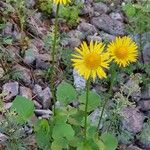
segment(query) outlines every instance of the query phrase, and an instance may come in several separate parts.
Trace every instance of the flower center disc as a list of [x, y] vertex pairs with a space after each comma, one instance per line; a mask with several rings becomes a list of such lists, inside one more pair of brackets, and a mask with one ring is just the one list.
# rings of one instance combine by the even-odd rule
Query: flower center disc
[[86, 66], [90, 69], [96, 69], [100, 66], [101, 62], [101, 56], [99, 54], [95, 53], [89, 53], [91, 54], [87, 54], [87, 56], [86, 56], [84, 61], [85, 61]]
[[115, 54], [118, 59], [125, 59], [127, 57], [128, 53], [128, 52], [127, 48], [123, 47], [119, 47], [121, 48], [116, 49]]

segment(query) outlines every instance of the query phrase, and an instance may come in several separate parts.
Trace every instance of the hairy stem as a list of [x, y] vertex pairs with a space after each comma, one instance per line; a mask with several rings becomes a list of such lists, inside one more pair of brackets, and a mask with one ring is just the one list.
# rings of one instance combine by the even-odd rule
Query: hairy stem
[[103, 116], [104, 112], [105, 109], [107, 105], [112, 94], [112, 87], [113, 89], [115, 75], [115, 71], [114, 67], [111, 67], [110, 70], [111, 76], [111, 80], [110, 87], [108, 93], [108, 95], [105, 100], [103, 105], [99, 120], [97, 128], [97, 131], [99, 131], [99, 127], [102, 121]]
[[88, 105], [89, 95], [90, 83], [90, 79], [88, 79], [86, 83], [86, 98], [85, 111], [85, 117], [84, 130], [85, 140], [87, 136], [87, 121], [88, 109]]
[[52, 94], [54, 105], [53, 112], [55, 116], [55, 110], [56, 112], [55, 108], [56, 110], [55, 105], [56, 101], [55, 90], [55, 83], [54, 79], [55, 73], [55, 61], [56, 49], [57, 39], [58, 25], [58, 19], [59, 7], [59, 3], [57, 6], [55, 19], [54, 26], [54, 38], [52, 48], [52, 60], [51, 75], [50, 76], [51, 82], [50, 82]]

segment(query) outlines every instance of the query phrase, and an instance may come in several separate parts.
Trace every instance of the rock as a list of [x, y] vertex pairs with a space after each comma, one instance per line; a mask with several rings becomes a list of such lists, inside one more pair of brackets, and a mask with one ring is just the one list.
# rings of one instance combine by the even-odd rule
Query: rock
[[137, 102], [141, 99], [141, 90], [140, 86], [141, 80], [141, 74], [137, 74], [139, 73], [135, 74], [134, 76], [130, 76], [130, 78], [127, 82], [126, 84], [125, 82], [125, 85], [126, 89], [125, 87], [124, 92], [126, 95], [131, 94], [129, 95], [133, 98], [131, 99]]
[[110, 34], [115, 35], [124, 35], [124, 24], [122, 22], [112, 19], [109, 15], [103, 14], [99, 17], [93, 17], [91, 20], [91, 24], [92, 24], [96, 27]]
[[0, 144], [2, 142], [6, 142], [6, 141], [8, 138], [5, 134], [1, 133], [0, 134]]
[[40, 38], [36, 38], [32, 40], [31, 45], [29, 45], [29, 48], [34, 48], [34, 45], [38, 50], [39, 51], [41, 50], [44, 49], [45, 45], [43, 41], [43, 40], [40, 39]]
[[95, 3], [93, 4], [94, 10], [94, 16], [99, 16], [108, 12], [109, 10], [109, 9], [106, 4], [102, 3], [103, 2], [97, 2], [99, 3]]
[[142, 149], [136, 146], [132, 145], [131, 145], [129, 146], [128, 146], [126, 150], [142, 150]]
[[25, 51], [24, 61], [23, 59], [24, 63], [32, 65], [36, 59], [36, 55], [37, 57], [39, 53], [38, 54], [39, 51], [35, 45], [31, 43], [28, 48], [29, 49]]
[[8, 102], [10, 103], [5, 103], [4, 105], [4, 109], [7, 110], [11, 108], [12, 104], [12, 102]]
[[145, 118], [143, 114], [139, 112], [136, 108], [129, 107], [125, 107], [127, 108], [124, 108], [122, 112], [123, 118], [122, 120], [123, 128], [134, 134], [138, 133], [142, 130], [143, 124], [143, 122]]
[[150, 43], [148, 43], [144, 46], [143, 53], [143, 58], [145, 63], [150, 64]]
[[77, 71], [73, 70], [74, 84], [77, 90], [80, 90], [78, 91], [85, 89], [86, 82], [85, 79], [78, 74]]
[[27, 98], [28, 99], [32, 99], [32, 93], [31, 89], [23, 86], [21, 86], [20, 89], [20, 95]]
[[42, 38], [47, 34], [47, 30], [44, 26], [41, 20], [38, 18], [34, 16], [30, 16], [27, 20], [27, 26], [30, 32], [34, 34], [36, 36]]
[[36, 3], [35, 0], [25, 0], [26, 7], [29, 8], [33, 8]]
[[35, 100], [33, 100], [34, 104], [37, 109], [42, 109], [42, 105], [38, 102]]
[[72, 48], [78, 47], [81, 43], [81, 41], [77, 38], [72, 38], [68, 39], [68, 45]]
[[109, 14], [112, 19], [117, 20], [123, 22], [123, 15], [121, 13], [115, 12], [117, 13], [113, 12]]
[[2, 78], [4, 76], [5, 72], [3, 69], [3, 68], [0, 67], [0, 78]]
[[13, 73], [13, 78], [23, 82], [25, 85], [30, 85], [31, 83], [31, 74], [30, 70], [18, 64], [13, 67], [14, 75]]
[[52, 59], [50, 55], [46, 53], [44, 54], [40, 54], [36, 56], [36, 69], [40, 69], [45, 70], [49, 68], [50, 66], [50, 61], [52, 61]]
[[138, 107], [139, 105], [140, 110], [145, 111], [150, 111], [150, 99], [148, 100], [140, 100], [138, 103]]
[[81, 10], [80, 14], [82, 15], [86, 15], [93, 16], [94, 10], [91, 4], [89, 3], [85, 4], [84, 4], [82, 9]]
[[103, 41], [107, 41], [110, 42], [114, 40], [115, 38], [116, 37], [112, 35], [107, 33], [101, 33], [101, 35], [100, 35]]
[[53, 114], [54, 113], [50, 110], [48, 109], [36, 109], [35, 112], [36, 115], [39, 116], [45, 115], [49, 115], [49, 116]]
[[102, 40], [102, 38], [100, 36], [94, 35], [93, 36], [89, 35], [88, 37], [87, 35], [87, 40], [90, 44], [90, 41], [94, 41], [101, 42]]
[[[97, 109], [95, 110], [90, 114], [89, 118], [92, 126], [96, 126], [97, 127], [101, 113], [101, 110]], [[107, 116], [105, 112], [104, 111], [103, 118], [101, 119], [106, 119]], [[103, 126], [103, 121], [102, 121], [99, 127], [100, 130]]]
[[15, 60], [17, 62], [18, 59], [21, 59], [19, 58], [20, 54], [19, 56], [20, 51], [19, 47], [17, 47], [10, 45], [11, 46], [7, 46], [6, 50], [8, 53], [8, 60], [12, 62], [13, 61]]
[[83, 33], [84, 33], [85, 36], [89, 35], [93, 35], [93, 34], [97, 33], [97, 28], [96, 30], [95, 26], [92, 25], [92, 24], [84, 22], [83, 22], [79, 24], [77, 28], [77, 29]]
[[142, 94], [141, 100], [142, 99], [147, 99], [148, 100], [149, 99], [150, 101], [150, 84], [148, 84], [146, 89]]
[[3, 85], [3, 89], [2, 92], [5, 96], [6, 94], [5, 99], [7, 101], [9, 101], [13, 98], [18, 95], [18, 90], [19, 92], [18, 88], [19, 90], [19, 86], [18, 82], [8, 82], [10, 83], [6, 83]]
[[41, 103], [43, 108], [46, 109], [50, 108], [51, 104], [51, 101], [52, 95], [49, 87], [47, 87], [43, 90], [42, 91], [42, 87], [36, 84], [33, 90], [33, 93], [36, 94], [36, 95], [38, 99], [37, 99], [39, 103]]
[[13, 22], [7, 22], [4, 29], [3, 28], [2, 35], [5, 37], [9, 37], [7, 36], [12, 37], [13, 41], [16, 41], [21, 39], [21, 33], [19, 33], [19, 29], [17, 25], [18, 24], [16, 24]]
[[82, 40], [86, 37], [84, 35], [81, 31], [75, 30], [73, 30], [69, 32], [68, 35], [70, 38], [74, 37], [72, 38], [77, 38], [81, 40]]

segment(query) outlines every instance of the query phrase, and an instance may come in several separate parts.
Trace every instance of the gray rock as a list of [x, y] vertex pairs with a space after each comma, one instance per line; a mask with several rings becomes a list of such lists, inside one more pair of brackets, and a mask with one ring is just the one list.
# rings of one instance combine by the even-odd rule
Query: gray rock
[[43, 69], [44, 70], [49, 68], [50, 66], [50, 62], [52, 59], [50, 55], [46, 53], [44, 54], [40, 54], [36, 56], [36, 69]]
[[92, 24], [84, 22], [83, 22], [79, 24], [77, 28], [78, 28], [78, 30], [85, 34], [85, 36], [89, 35], [93, 35], [93, 34], [97, 33], [97, 28], [96, 30], [95, 26], [92, 25]]
[[8, 102], [10, 103], [5, 103], [4, 105], [4, 109], [7, 110], [11, 108], [12, 104], [12, 102]]
[[110, 35], [112, 34], [105, 33], [101, 33], [101, 35], [100, 35], [103, 41], [108, 41], [109, 42], [115, 39], [116, 36]]
[[115, 12], [117, 13], [113, 12], [109, 14], [112, 19], [117, 20], [123, 22], [123, 15], [121, 13]]
[[95, 3], [93, 4], [94, 10], [94, 16], [99, 16], [108, 12], [109, 10], [109, 9], [106, 4], [102, 3], [103, 2], [97, 2], [99, 3]]
[[17, 61], [20, 57], [19, 52], [20, 54], [20, 50], [19, 47], [15, 46], [17, 47], [10, 45], [11, 46], [7, 46], [7, 50], [9, 58], [8, 57], [9, 61], [15, 61], [13, 60]]
[[36, 59], [36, 56], [38, 56], [38, 51], [39, 51], [35, 45], [31, 43], [29, 46], [28, 50], [25, 51], [24, 61], [23, 59], [24, 63], [32, 65]]
[[37, 109], [42, 109], [42, 105], [38, 102], [35, 100], [33, 100], [34, 104]]
[[79, 90], [79, 91], [84, 89], [85, 87], [85, 83], [86, 85], [85, 79], [78, 74], [77, 71], [73, 70], [74, 84], [77, 90]]
[[2, 92], [5, 96], [6, 94], [5, 100], [8, 101], [9, 101], [13, 98], [18, 95], [18, 90], [19, 92], [18, 88], [19, 90], [19, 86], [18, 82], [9, 82], [11, 83], [6, 83], [3, 85], [3, 89]]
[[68, 39], [68, 45], [72, 48], [78, 47], [81, 43], [80, 39], [76, 38], [72, 38]]
[[77, 38], [81, 40], [82, 40], [86, 37], [84, 35], [81, 31], [75, 30], [73, 30], [69, 32], [68, 35], [70, 38], [74, 37], [72, 38]]
[[123, 118], [122, 120], [123, 128], [134, 134], [138, 133], [142, 130], [143, 124], [143, 122], [145, 118], [143, 114], [139, 112], [136, 108], [129, 107], [125, 107], [127, 108], [124, 108], [122, 112]]
[[143, 52], [143, 56], [144, 62], [150, 64], [150, 43], [147, 43], [144, 47]]
[[14, 73], [13, 76], [14, 80], [15, 78], [20, 81], [24, 82], [25, 85], [30, 85], [31, 83], [31, 74], [30, 70], [18, 64], [14, 66], [13, 69]]
[[25, 0], [25, 5], [26, 3], [27, 8], [31, 8], [36, 4], [35, 0]]
[[40, 116], [45, 115], [49, 115], [49, 116], [53, 114], [53, 112], [51, 110], [47, 109], [36, 109], [35, 112], [36, 115]]
[[136, 74], [132, 77], [131, 75], [130, 79], [126, 82], [128, 83], [125, 83], [125, 87], [127, 88], [124, 89], [124, 93], [128, 95], [128, 94], [133, 98], [131, 99], [137, 102], [141, 99], [141, 94], [142, 96], [141, 91], [141, 86], [140, 88], [141, 79], [141, 75], [137, 73], [138, 74]]
[[142, 99], [147, 99], [148, 100], [149, 99], [150, 101], [150, 84], [148, 84], [146, 90], [142, 92]]
[[20, 95], [29, 99], [32, 99], [32, 90], [29, 88], [22, 86], [20, 88]]
[[0, 67], [0, 78], [2, 78], [4, 76], [5, 72], [3, 69], [3, 68]]
[[99, 17], [94, 17], [91, 19], [91, 23], [98, 28], [104, 31], [113, 35], [124, 35], [124, 24], [122, 22], [112, 19], [109, 15], [103, 14]]
[[80, 13], [82, 15], [86, 15], [93, 16], [94, 10], [91, 4], [89, 3], [86, 4], [85, 3]]
[[36, 36], [42, 38], [47, 34], [47, 30], [44, 26], [41, 20], [38, 18], [34, 16], [30, 16], [27, 20], [27, 26], [30, 32], [34, 34]]
[[[90, 117], [89, 115], [91, 125], [96, 126], [97, 127], [101, 113], [101, 110], [99, 109], [97, 109], [93, 111], [90, 115]], [[106, 119], [107, 115], [104, 111], [103, 118], [102, 119], [105, 119]], [[103, 120], [102, 121], [100, 125], [99, 128], [100, 130], [103, 126]]]
[[38, 99], [37, 99], [39, 103], [41, 103], [43, 108], [46, 109], [48, 109], [51, 105], [51, 101], [52, 95], [49, 87], [48, 87], [43, 90], [42, 91], [42, 87], [36, 84], [33, 90], [33, 93], [36, 94], [36, 95]]
[[129, 146], [128, 146], [126, 150], [142, 150], [142, 149], [136, 146], [132, 145], [131, 145]]
[[2, 31], [2, 35], [8, 37], [6, 36], [11, 36], [14, 41], [20, 40], [21, 38], [21, 32], [20, 34], [19, 29], [17, 25], [17, 23], [16, 25], [13, 21], [13, 23], [9, 22], [7, 22], [5, 27]]
[[6, 142], [7, 139], [8, 141], [8, 136], [4, 135], [6, 134], [0, 133], [0, 144], [2, 142]]
[[89, 35], [88, 37], [87, 35], [87, 40], [90, 44], [90, 41], [96, 41], [101, 42], [102, 40], [102, 38], [100, 36], [94, 35], [93, 36]]
[[140, 100], [138, 103], [138, 107], [139, 105], [140, 110], [145, 111], [150, 111], [150, 99], [148, 100]]

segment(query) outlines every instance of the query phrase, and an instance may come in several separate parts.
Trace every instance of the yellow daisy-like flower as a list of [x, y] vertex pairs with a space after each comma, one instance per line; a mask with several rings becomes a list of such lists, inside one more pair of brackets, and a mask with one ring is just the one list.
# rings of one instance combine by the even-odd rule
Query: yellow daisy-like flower
[[134, 42], [133, 41], [130, 37], [124, 36], [126, 37], [116, 37], [116, 39], [108, 45], [108, 52], [109, 52], [111, 57], [120, 67], [123, 66], [121, 67], [126, 67], [128, 65], [133, 62], [137, 62], [136, 61], [138, 57], [138, 52], [137, 48], [138, 48], [137, 44]]
[[71, 0], [53, 0], [54, 3], [58, 5], [59, 4], [64, 4], [65, 5], [71, 2]]
[[74, 69], [78, 71], [78, 73], [82, 76], [87, 80], [91, 77], [95, 80], [97, 75], [100, 78], [106, 78], [106, 74], [104, 70], [104, 68], [109, 68], [109, 53], [104, 53], [104, 45], [101, 43], [91, 41], [89, 47], [84, 41], [81, 45], [80, 48], [75, 48], [76, 51], [75, 54], [72, 54], [73, 58], [74, 59], [71, 59], [73, 63]]

